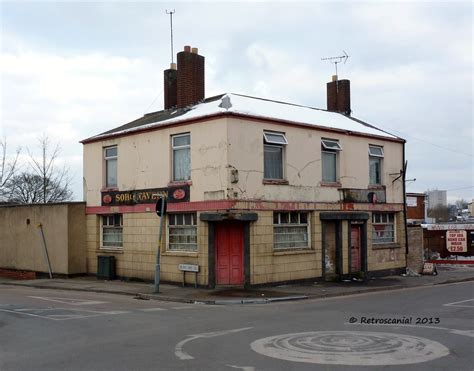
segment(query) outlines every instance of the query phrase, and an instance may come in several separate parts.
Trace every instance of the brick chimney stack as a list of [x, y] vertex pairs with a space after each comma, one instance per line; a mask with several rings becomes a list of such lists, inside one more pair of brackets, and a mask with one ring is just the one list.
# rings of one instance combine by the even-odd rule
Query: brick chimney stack
[[348, 116], [351, 114], [350, 93], [350, 80], [338, 80], [337, 75], [333, 75], [332, 82], [327, 83], [327, 111], [339, 112], [344, 114]]
[[205, 92], [204, 57], [198, 54], [198, 49], [185, 46], [184, 51], [177, 53], [177, 107], [181, 108], [198, 103], [205, 98]]
[[177, 106], [177, 79], [178, 73], [176, 63], [171, 63], [170, 68], [164, 71], [164, 109], [166, 110]]

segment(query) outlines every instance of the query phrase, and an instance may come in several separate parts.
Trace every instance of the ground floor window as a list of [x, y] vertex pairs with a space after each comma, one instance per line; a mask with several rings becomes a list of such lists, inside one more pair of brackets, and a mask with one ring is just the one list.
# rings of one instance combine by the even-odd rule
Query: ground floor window
[[114, 214], [112, 215], [102, 215], [102, 247], [107, 248], [119, 248], [123, 247], [123, 214]]
[[307, 212], [274, 212], [273, 216], [274, 220], [273, 232], [274, 238], [274, 250], [282, 249], [301, 248], [306, 248], [310, 247], [309, 238], [309, 225], [308, 221], [309, 217]]
[[374, 244], [392, 243], [395, 242], [395, 221], [394, 213], [372, 213], [372, 225], [373, 229], [372, 234], [372, 239]]
[[197, 251], [197, 213], [182, 213], [178, 214], [168, 214], [168, 232], [169, 242], [168, 249], [172, 251], [189, 251], [193, 252]]

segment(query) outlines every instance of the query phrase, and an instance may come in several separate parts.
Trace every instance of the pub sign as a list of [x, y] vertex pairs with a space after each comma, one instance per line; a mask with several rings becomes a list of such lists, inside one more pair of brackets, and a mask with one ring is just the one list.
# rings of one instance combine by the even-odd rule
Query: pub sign
[[168, 203], [189, 202], [190, 198], [190, 188], [188, 184], [183, 186], [175, 187], [169, 187], [124, 191], [106, 191], [101, 193], [101, 206], [108, 206], [135, 205], [140, 204], [155, 204], [160, 197], [164, 197]]

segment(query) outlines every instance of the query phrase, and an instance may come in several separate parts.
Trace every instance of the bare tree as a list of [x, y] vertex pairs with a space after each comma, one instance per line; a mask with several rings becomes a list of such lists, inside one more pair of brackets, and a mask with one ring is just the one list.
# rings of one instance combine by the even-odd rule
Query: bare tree
[[70, 188], [71, 179], [69, 175], [69, 170], [66, 166], [59, 168], [56, 164], [60, 151], [59, 143], [52, 148], [48, 137], [43, 135], [39, 140], [41, 155], [36, 157], [29, 151], [31, 172], [24, 172], [19, 175], [12, 177], [9, 183], [8, 190], [10, 194], [9, 200], [12, 202], [23, 203], [45, 203], [66, 201], [71, 199], [73, 194]]
[[0, 201], [8, 200], [9, 196], [8, 193], [10, 189], [9, 184], [12, 179], [15, 175], [17, 170], [18, 158], [22, 149], [18, 148], [13, 156], [9, 156], [7, 150], [7, 142], [6, 138], [2, 138], [4, 139], [0, 139]]
[[427, 214], [428, 212], [428, 217], [433, 218], [438, 222], [447, 222], [449, 218], [449, 211], [448, 207], [442, 205], [438, 205], [430, 209], [428, 209]]
[[41, 203], [42, 201], [42, 192], [43, 182], [41, 178], [37, 175], [29, 173], [24, 172], [14, 176], [9, 183], [9, 202], [22, 204]]
[[456, 208], [459, 210], [467, 209], [468, 207], [468, 202], [464, 199], [460, 199], [455, 201]]

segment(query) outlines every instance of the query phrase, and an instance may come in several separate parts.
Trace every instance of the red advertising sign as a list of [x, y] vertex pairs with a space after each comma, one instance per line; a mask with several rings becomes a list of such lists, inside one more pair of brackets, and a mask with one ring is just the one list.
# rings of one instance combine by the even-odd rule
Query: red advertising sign
[[167, 203], [186, 202], [190, 201], [190, 189], [189, 185], [182, 185], [184, 186], [179, 186], [149, 189], [124, 191], [108, 191], [102, 192], [102, 206], [136, 205], [137, 204], [155, 204], [159, 198], [165, 198]]
[[466, 231], [462, 230], [448, 230], [446, 233], [446, 247], [449, 252], [467, 252], [467, 240]]

